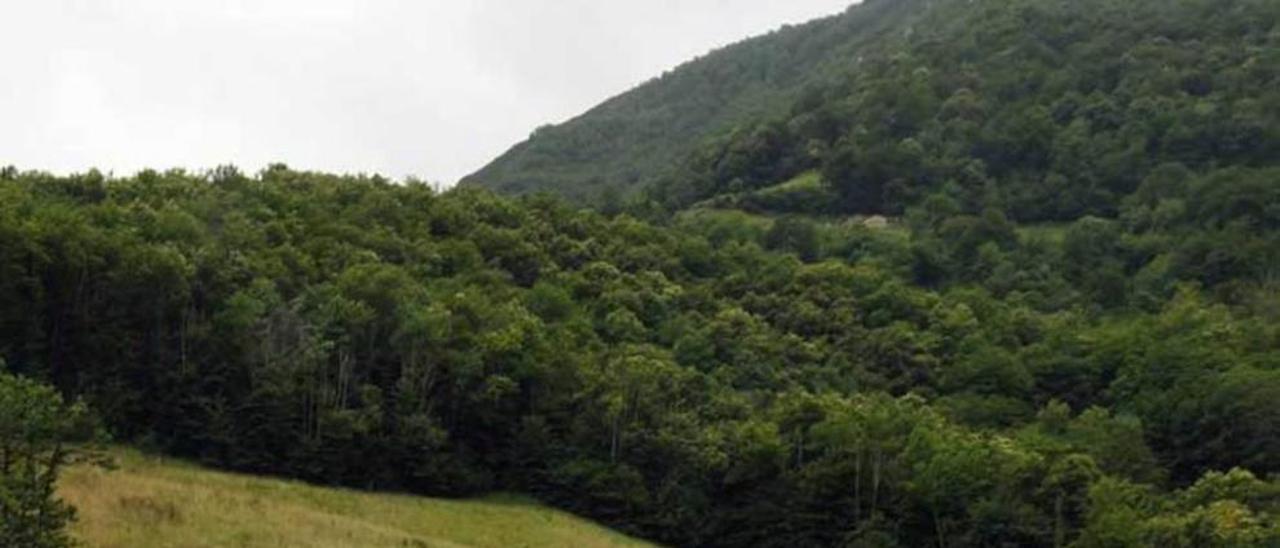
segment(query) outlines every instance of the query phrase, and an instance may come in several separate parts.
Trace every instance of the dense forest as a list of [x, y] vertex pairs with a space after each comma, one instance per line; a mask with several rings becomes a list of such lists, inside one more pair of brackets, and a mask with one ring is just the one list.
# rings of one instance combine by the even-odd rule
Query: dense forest
[[[0, 411], [31, 393], [74, 411], [75, 420], [43, 431], [74, 430], [90, 409], [117, 441], [229, 469], [351, 487], [450, 496], [516, 491], [658, 542], [682, 546], [1280, 546], [1280, 3], [1268, 0], [870, 0], [848, 12], [715, 51], [561, 126], [545, 128], [458, 188], [442, 193], [419, 181], [302, 172], [278, 164], [252, 175], [227, 166], [207, 172], [147, 171], [125, 177], [0, 169], [0, 362]], [[56, 386], [57, 397], [21, 378]]]
[[[1114, 216], [1146, 177], [1166, 162], [1178, 162], [1196, 173], [1275, 166], [1280, 157], [1280, 29], [1280, 4], [1267, 0], [868, 0], [843, 14], [740, 43], [705, 56], [562, 125], [544, 128], [465, 182], [508, 192], [551, 191], [583, 202], [608, 205], [636, 194], [674, 210], [715, 197], [715, 205], [794, 213], [882, 212], [896, 214], [934, 194], [945, 194], [975, 214], [988, 205], [1001, 208], [1020, 221], [1073, 220], [1084, 215]], [[810, 171], [819, 175], [814, 186], [783, 184]]]
[[[1067, 226], [1020, 228], [995, 209], [972, 217], [937, 204], [909, 212], [910, 223], [876, 230], [854, 223], [753, 217], [740, 212], [691, 211], [663, 225], [576, 209], [545, 195], [514, 200], [469, 188], [438, 194], [422, 183], [304, 173], [277, 166], [250, 177], [228, 167], [203, 174], [144, 172], [129, 178], [0, 171], [0, 350], [11, 372], [48, 381], [98, 412], [117, 439], [232, 469], [356, 487], [459, 496], [502, 490], [523, 492], [645, 537], [677, 545], [732, 546], [854, 545], [1233, 546], [1275, 544], [1280, 534], [1280, 291], [1265, 271], [1280, 228], [1275, 198], [1238, 191], [1221, 180], [1177, 179], [1188, 210], [1160, 225], [1088, 217]], [[1138, 219], [1146, 204], [1134, 200], [1123, 218]]]

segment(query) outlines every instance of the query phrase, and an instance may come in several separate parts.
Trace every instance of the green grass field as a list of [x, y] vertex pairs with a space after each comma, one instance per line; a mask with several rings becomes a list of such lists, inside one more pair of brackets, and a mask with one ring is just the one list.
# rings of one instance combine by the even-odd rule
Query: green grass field
[[61, 479], [60, 494], [78, 509], [79, 518], [72, 528], [75, 537], [91, 547], [191, 547], [563, 547], [650, 546], [568, 514], [512, 497], [496, 497], [463, 502], [397, 495], [383, 495], [311, 486], [301, 483], [211, 471], [179, 461], [145, 456], [133, 451], [121, 451], [115, 456], [120, 468], [110, 471], [88, 466], [72, 468]]
[[1066, 233], [1071, 224], [1067, 223], [1040, 223], [1042, 224], [1022, 225], [1016, 229], [1024, 241], [1035, 239], [1040, 239], [1052, 244], [1059, 245], [1064, 241]]
[[804, 172], [788, 181], [774, 186], [762, 189], [756, 192], [763, 194], [781, 194], [790, 192], [820, 190], [823, 186], [822, 177], [819, 172], [812, 170]]

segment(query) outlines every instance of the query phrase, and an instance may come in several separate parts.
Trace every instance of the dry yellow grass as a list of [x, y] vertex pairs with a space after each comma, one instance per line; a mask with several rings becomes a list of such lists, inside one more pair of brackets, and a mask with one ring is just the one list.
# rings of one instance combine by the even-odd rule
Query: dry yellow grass
[[160, 460], [127, 450], [117, 454], [119, 470], [107, 471], [91, 467], [76, 467], [63, 474], [59, 493], [79, 510], [79, 521], [72, 527], [75, 536], [90, 546], [108, 548], [199, 547], [441, 547], [588, 547], [649, 546], [568, 514], [519, 500], [498, 498], [469, 501], [455, 501], [324, 488], [287, 481], [216, 472], [173, 460]]

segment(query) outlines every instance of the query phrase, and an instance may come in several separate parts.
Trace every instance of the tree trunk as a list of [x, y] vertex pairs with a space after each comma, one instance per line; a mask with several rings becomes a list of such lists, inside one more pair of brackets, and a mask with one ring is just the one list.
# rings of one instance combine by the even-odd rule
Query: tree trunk
[[935, 531], [937, 536], [937, 540], [939, 548], [946, 548], [946, 542], [945, 529], [943, 525], [939, 514], [936, 507], [933, 512], [933, 517], [935, 525]]
[[1060, 494], [1056, 497], [1054, 505], [1055, 519], [1054, 544], [1055, 548], [1063, 548], [1065, 544], [1064, 509], [1064, 496]]
[[856, 451], [855, 470], [855, 480], [854, 484], [855, 498], [855, 520], [860, 522], [862, 517], [861, 508], [861, 478], [862, 470], [863, 452], [861, 448]]
[[613, 419], [611, 431], [611, 444], [610, 453], [611, 463], [616, 464], [619, 450], [620, 450], [620, 433], [622, 413], [618, 412]]
[[881, 470], [883, 458], [882, 450], [878, 448], [874, 451], [872, 475], [872, 489], [871, 504], [870, 508], [873, 516], [877, 509], [878, 496], [881, 480]]

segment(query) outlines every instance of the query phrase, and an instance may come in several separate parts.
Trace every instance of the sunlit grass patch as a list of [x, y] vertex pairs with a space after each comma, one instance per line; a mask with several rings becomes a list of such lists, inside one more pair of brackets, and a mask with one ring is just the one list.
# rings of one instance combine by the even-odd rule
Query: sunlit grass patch
[[176, 460], [146, 456], [134, 451], [117, 452], [118, 470], [106, 470], [86, 466], [69, 469], [61, 481], [60, 494], [78, 509], [79, 519], [73, 527], [74, 536], [93, 547], [351, 547], [536, 547], [569, 546], [602, 547], [647, 545], [576, 517], [513, 496], [497, 496], [490, 499], [458, 501], [370, 493], [313, 486], [297, 482], [211, 471]]

